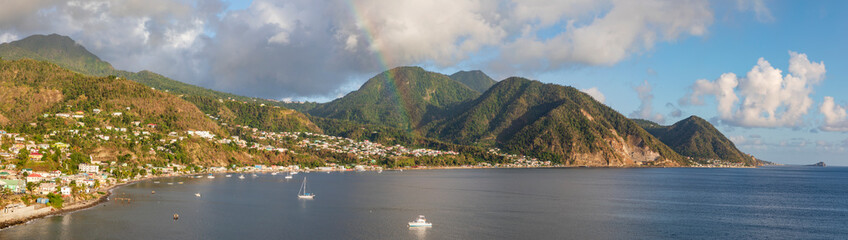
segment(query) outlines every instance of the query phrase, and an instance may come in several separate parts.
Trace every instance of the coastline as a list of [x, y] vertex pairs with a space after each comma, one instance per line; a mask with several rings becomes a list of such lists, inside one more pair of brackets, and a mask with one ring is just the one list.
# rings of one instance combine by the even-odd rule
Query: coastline
[[[114, 189], [139, 182], [149, 180], [165, 178], [182, 177], [200, 175], [204, 175], [208, 173], [193, 173], [189, 174], [183, 174], [163, 176], [159, 176], [134, 180], [123, 183], [112, 185], [105, 189], [105, 194], [95, 199], [70, 204], [58, 210], [48, 207], [44, 207], [52, 209], [49, 211], [39, 211], [35, 210], [30, 213], [23, 216], [15, 217], [8, 219], [3, 219], [0, 216], [0, 231], [17, 225], [24, 224], [30, 221], [56, 215], [60, 215], [95, 207], [108, 201]], [[647, 168], [643, 167], [593, 166], [556, 166], [534, 167], [484, 167], [474, 166], [470, 167], [456, 166], [430, 166], [426, 167], [398, 168], [387, 168], [386, 171], [421, 170], [449, 170], [472, 169], [557, 169], [580, 168]], [[756, 167], [706, 167], [709, 168], [758, 168]], [[226, 171], [220, 173], [246, 173], [244, 172]], [[257, 173], [268, 172], [266, 171], [251, 171]], [[674, 168], [693, 168], [691, 167], [671, 167]], [[658, 167], [662, 169], [668, 167]], [[704, 167], [694, 167], [697, 168], [706, 168]]]
[[51, 207], [45, 207], [52, 209], [46, 212], [34, 211], [26, 215], [7, 219], [0, 220], [0, 231], [18, 225], [23, 224], [36, 219], [45, 218], [51, 216], [64, 214], [87, 209], [95, 207], [103, 203], [107, 202], [112, 193], [113, 190], [118, 188], [124, 186], [142, 181], [163, 178], [187, 176], [196, 175], [197, 173], [192, 174], [188, 174], [164, 176], [160, 176], [129, 181], [128, 182], [112, 185], [105, 189], [105, 194], [95, 199], [73, 203], [58, 210]]

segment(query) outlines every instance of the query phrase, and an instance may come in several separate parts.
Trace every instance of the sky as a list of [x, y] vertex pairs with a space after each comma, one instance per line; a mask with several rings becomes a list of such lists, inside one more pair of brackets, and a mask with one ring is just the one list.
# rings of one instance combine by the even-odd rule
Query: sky
[[848, 22], [848, 1], [688, 0], [567, 0], [561, 1], [525, 0], [443, 0], [421, 1], [381, 0], [292, 0], [288, 1], [254, 0], [0, 0], [0, 42], [14, 41], [30, 35], [55, 33], [69, 36], [118, 69], [134, 71], [150, 70], [183, 82], [241, 95], [283, 100], [329, 101], [356, 89], [369, 78], [392, 67], [414, 65], [447, 75], [460, 70], [482, 70], [497, 80], [515, 76], [576, 87], [629, 117], [648, 119], [667, 126], [694, 114], [710, 121], [743, 151], [765, 160], [789, 164], [807, 164], [823, 161], [831, 165], [848, 165], [848, 112], [847, 52]]

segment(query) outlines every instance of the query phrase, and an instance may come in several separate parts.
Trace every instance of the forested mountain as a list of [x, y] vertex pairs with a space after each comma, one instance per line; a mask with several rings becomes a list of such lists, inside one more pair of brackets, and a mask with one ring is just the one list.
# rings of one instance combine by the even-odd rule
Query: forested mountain
[[497, 83], [497, 82], [481, 71], [479, 70], [475, 70], [471, 71], [460, 71], [453, 74], [448, 77], [463, 84], [476, 91], [482, 93], [489, 89], [489, 88]]
[[[644, 120], [631, 120], [574, 88], [513, 77], [499, 82], [493, 80], [481, 71], [460, 71], [449, 76], [427, 71], [419, 67], [398, 67], [376, 75], [355, 91], [328, 103], [287, 103], [234, 95], [179, 82], [149, 71], [135, 73], [117, 70], [67, 37], [53, 34], [32, 36], [22, 40], [0, 45], [0, 57], [6, 60], [26, 58], [51, 62], [57, 65], [30, 60], [2, 61], [3, 84], [0, 89], [0, 126], [23, 129], [44, 114], [68, 110], [88, 111], [94, 108], [111, 110], [130, 107], [125, 111], [139, 121], [161, 122], [162, 130], [206, 130], [227, 134], [225, 130], [215, 125], [205, 114], [224, 123], [248, 126], [273, 132], [290, 131], [324, 132], [328, 134], [389, 144], [398, 144], [456, 150], [478, 160], [492, 157], [485, 151], [494, 147], [517, 153], [571, 165], [604, 166], [681, 166], [690, 164], [686, 157], [701, 162], [715, 159], [752, 165], [758, 163], [754, 158], [741, 152], [708, 122], [694, 116], [670, 126], [663, 126]], [[131, 79], [148, 87], [133, 83], [123, 79]], [[73, 72], [102, 77], [89, 77]]]
[[157, 89], [170, 92], [177, 95], [189, 95], [254, 102], [261, 104], [281, 106], [281, 102], [242, 96], [208, 89], [174, 80], [150, 71], [131, 72], [114, 69], [110, 63], [103, 61], [69, 37], [56, 34], [49, 35], [35, 35], [16, 41], [0, 44], [0, 59], [13, 60], [27, 58], [54, 63], [59, 66], [85, 75], [102, 76], [114, 75], [141, 83], [147, 86]]
[[114, 77], [93, 77], [71, 72], [53, 64], [27, 59], [14, 61], [0, 60], [0, 125], [13, 127], [27, 125], [46, 113], [50, 114], [75, 111], [90, 112], [94, 109], [100, 109], [104, 115], [114, 112], [122, 112], [122, 119], [127, 117], [138, 120], [158, 123], [163, 130], [183, 130], [190, 129], [215, 131], [219, 128], [192, 104], [172, 95], [153, 90], [138, 83]]
[[451, 108], [463, 102], [471, 100], [479, 96], [479, 92], [475, 91], [445, 75], [426, 71], [419, 67], [398, 67], [379, 74], [369, 80], [359, 89], [331, 102], [320, 105], [308, 112], [312, 115], [336, 119], [349, 120], [360, 123], [385, 125], [405, 130], [412, 130], [431, 120], [442, 116]]
[[[114, 76], [135, 81], [152, 88], [187, 97], [196, 96], [194, 103], [208, 103], [219, 99], [235, 111], [229, 111], [228, 120], [241, 120], [246, 123], [250, 122], [264, 129], [285, 130], [289, 131], [300, 130], [306, 130], [320, 132], [303, 114], [283, 108], [265, 110], [261, 105], [268, 105], [281, 106], [282, 102], [272, 101], [220, 92], [180, 82], [150, 71], [131, 72], [114, 69], [108, 62], [103, 61], [67, 36], [52, 34], [50, 35], [35, 35], [16, 41], [0, 44], [0, 57], [7, 60], [12, 60], [26, 58], [49, 62], [78, 73], [95, 76]], [[220, 105], [213, 106], [197, 106], [203, 109], [216, 108]], [[253, 116], [259, 112], [247, 111], [249, 109], [264, 113], [261, 117]], [[257, 106], [249, 106], [250, 103]], [[203, 99], [208, 101], [198, 101]]]
[[197, 96], [186, 96], [185, 99], [199, 107], [201, 111], [226, 123], [254, 127], [266, 131], [276, 132], [293, 131], [299, 132], [299, 131], [320, 133], [323, 131], [308, 119], [304, 114], [297, 111], [276, 106], [270, 106], [231, 100], [215, 99], [207, 97]]
[[645, 120], [638, 120], [641, 126], [664, 143], [683, 156], [690, 157], [700, 162], [708, 160], [719, 160], [736, 163], [742, 163], [752, 166], [760, 165], [759, 161], [737, 149], [734, 143], [728, 139], [711, 124], [707, 121], [697, 116], [691, 116], [670, 126], [664, 126]]
[[688, 163], [680, 156], [633, 122], [609, 107], [599, 103], [589, 96], [573, 88], [513, 77], [499, 82], [477, 99], [455, 111], [462, 114], [428, 125], [426, 130], [430, 136], [455, 143], [483, 146], [500, 147], [507, 150], [573, 165], [606, 166], [635, 166], [640, 164], [670, 166], [684, 165]]

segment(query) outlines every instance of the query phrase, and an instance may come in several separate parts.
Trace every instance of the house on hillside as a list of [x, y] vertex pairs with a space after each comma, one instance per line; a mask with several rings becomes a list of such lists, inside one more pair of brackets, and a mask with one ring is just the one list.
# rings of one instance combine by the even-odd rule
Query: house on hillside
[[72, 188], [67, 186], [62, 186], [60, 190], [61, 195], [64, 196], [70, 196], [72, 191]]
[[15, 179], [14, 180], [6, 179], [0, 179], [0, 187], [7, 189], [8, 189], [13, 193], [23, 193], [25, 190], [25, 184], [23, 181]]
[[30, 173], [32, 174], [27, 175], [26, 180], [26, 182], [31, 182], [35, 183], [39, 182], [43, 180], [43, 176], [39, 174], [34, 173]]
[[54, 192], [56, 192], [56, 189], [58, 185], [54, 183], [42, 183], [39, 187], [37, 191], [41, 194], [48, 194]]
[[79, 171], [85, 173], [95, 173], [99, 172], [99, 167], [98, 165], [90, 164], [84, 164], [84, 163], [78, 165]]
[[112, 116], [117, 117], [118, 117], [122, 116], [122, 112], [114, 112], [113, 111]]
[[43, 157], [43, 154], [36, 152], [31, 152], [29, 156], [31, 160], [37, 161], [41, 161]]

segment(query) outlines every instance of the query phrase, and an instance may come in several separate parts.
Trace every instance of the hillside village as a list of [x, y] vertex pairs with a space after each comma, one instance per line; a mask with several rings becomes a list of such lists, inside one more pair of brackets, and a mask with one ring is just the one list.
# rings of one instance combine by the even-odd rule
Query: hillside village
[[[308, 132], [267, 132], [248, 126], [219, 123], [223, 127], [245, 134], [226, 137], [204, 130], [172, 131], [165, 133], [158, 124], [134, 120], [122, 111], [93, 109], [89, 111], [70, 111], [51, 114], [44, 114], [28, 126], [34, 128], [48, 128], [44, 135], [16, 133], [0, 130], [0, 183], [3, 193], [0, 206], [5, 206], [5, 212], [13, 212], [33, 204], [61, 209], [63, 204], [90, 201], [106, 194], [106, 190], [118, 184], [156, 177], [203, 173], [226, 172], [275, 171], [353, 171], [376, 170], [386, 167], [425, 168], [416, 164], [414, 159], [423, 158], [456, 157], [461, 153], [423, 148], [410, 148], [399, 145], [388, 146], [378, 143]], [[208, 165], [204, 166], [181, 162], [180, 144], [188, 141], [200, 141], [219, 146], [223, 146], [250, 153], [270, 153], [292, 155], [325, 155], [326, 161], [316, 164], [299, 164], [279, 165], [268, 162], [255, 164]], [[544, 162], [524, 156], [501, 153], [499, 149], [490, 149], [488, 153], [505, 159], [504, 164], [483, 162], [464, 165], [460, 167], [553, 167], [550, 161]], [[146, 150], [142, 153], [131, 153], [108, 156], [96, 156], [92, 154], [82, 154], [83, 150], [102, 145], [116, 145], [127, 144]], [[155, 156], [162, 161], [143, 162], [138, 158]], [[388, 165], [397, 159], [411, 160], [400, 164]], [[348, 158], [354, 161], [338, 161], [333, 158]], [[211, 120], [220, 121], [217, 117], [207, 115]]]

